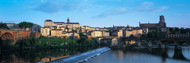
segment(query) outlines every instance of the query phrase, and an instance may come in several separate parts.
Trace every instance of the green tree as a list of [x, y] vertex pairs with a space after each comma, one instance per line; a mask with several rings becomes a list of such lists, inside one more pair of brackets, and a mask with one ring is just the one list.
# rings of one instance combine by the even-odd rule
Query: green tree
[[32, 27], [34, 24], [30, 22], [24, 22], [26, 21], [20, 23], [17, 25], [21, 28], [25, 28], [24, 29], [28, 28], [32, 28]]
[[83, 43], [87, 38], [87, 36], [82, 33], [79, 33], [80, 39], [79, 38], [78, 43]]
[[166, 38], [166, 33], [164, 32], [152, 31], [153, 32], [149, 32], [147, 36], [149, 38]]
[[182, 28], [180, 30], [181, 35], [182, 34], [186, 34], [188, 31], [186, 29]]
[[158, 31], [158, 28], [154, 27], [150, 27], [152, 28], [148, 28], [152, 30]]
[[0, 29], [8, 29], [8, 25], [7, 27], [6, 23], [0, 23]]
[[175, 32], [179, 32], [181, 30], [179, 28], [175, 27]]
[[169, 28], [169, 30], [171, 33], [175, 33], [175, 30], [173, 28]]

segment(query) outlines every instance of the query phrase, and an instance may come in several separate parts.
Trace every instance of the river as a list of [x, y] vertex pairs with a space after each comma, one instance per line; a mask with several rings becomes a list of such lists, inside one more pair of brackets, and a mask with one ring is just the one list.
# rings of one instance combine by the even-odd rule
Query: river
[[[111, 50], [106, 52], [101, 55], [95, 57], [84, 63], [190, 63], [190, 46], [185, 46], [181, 48], [183, 49], [174, 49], [174, 47], [170, 47], [167, 49], [153, 48], [143, 49], [139, 49], [133, 50], [135, 49], [125, 50]], [[92, 48], [86, 47], [88, 48], [70, 49], [60, 49], [44, 50], [26, 51], [19, 51], [5, 52], [1, 52], [0, 55], [0, 63], [30, 63], [43, 62], [47, 62], [51, 60], [52, 61], [58, 59], [63, 58], [76, 54], [90, 50], [94, 49]]]
[[64, 58], [68, 57], [75, 54], [79, 54], [83, 52], [95, 49], [97, 47], [86, 47], [82, 48], [74, 48], [58, 49], [47, 49], [33, 50], [29, 50], [13, 51], [1, 51], [0, 54], [0, 63], [34, 63], [39, 62], [39, 63], [52, 61], [57, 59]]
[[185, 46], [187, 47], [182, 47], [182, 49], [174, 49], [174, 47], [170, 47], [167, 49], [152, 48], [148, 49], [131, 50], [111, 50], [103, 54], [92, 59], [87, 62], [84, 63], [190, 63], [190, 46]]

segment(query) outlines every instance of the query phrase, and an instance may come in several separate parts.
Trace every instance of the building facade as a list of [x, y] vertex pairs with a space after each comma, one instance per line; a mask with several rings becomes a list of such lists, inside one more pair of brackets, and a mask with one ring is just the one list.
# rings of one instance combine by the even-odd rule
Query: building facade
[[104, 38], [100, 40], [100, 44], [106, 45], [109, 46], [117, 46], [119, 43], [117, 38]]
[[143, 30], [141, 29], [136, 29], [138, 30], [134, 30], [128, 31], [130, 30], [125, 30], [125, 32], [124, 36], [126, 37], [130, 37], [132, 35], [137, 37], [138, 36], [142, 35], [143, 34]]
[[55, 36], [53, 37], [57, 36], [55, 37], [61, 37], [62, 35], [62, 30], [51, 30], [51, 36]]
[[113, 30], [111, 33], [111, 36], [122, 37], [123, 37], [123, 30], [121, 29], [117, 30]]
[[141, 29], [145, 29], [145, 31], [148, 27], [149, 31], [152, 30], [156, 30], [164, 32], [167, 32], [167, 30], [166, 26], [167, 28], [166, 24], [165, 19], [163, 15], [162, 16], [161, 14], [159, 23], [140, 23], [139, 21], [139, 25]]
[[41, 32], [42, 36], [50, 36], [51, 32], [51, 29], [48, 27], [41, 27]]
[[110, 36], [110, 33], [105, 31], [95, 30], [93, 31], [91, 31], [90, 34], [92, 38], [101, 37], [106, 37]]
[[52, 20], [48, 20], [44, 21], [44, 27], [52, 27], [53, 26], [59, 28], [63, 27], [70, 28], [80, 28], [80, 24], [78, 23], [70, 22], [70, 19], [68, 17], [67, 22], [68, 23], [62, 22], [53, 22]]

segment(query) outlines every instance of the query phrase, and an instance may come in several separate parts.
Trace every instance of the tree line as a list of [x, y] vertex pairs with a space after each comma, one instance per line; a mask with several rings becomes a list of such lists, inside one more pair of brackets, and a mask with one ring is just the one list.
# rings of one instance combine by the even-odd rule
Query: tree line
[[2, 49], [29, 49], [33, 48], [37, 49], [40, 48], [44, 49], [59, 48], [76, 48], [80, 47], [78, 48], [83, 47], [98, 47], [98, 43], [94, 40], [91, 40], [87, 38], [87, 36], [82, 33], [80, 33], [80, 39], [74, 39], [71, 37], [68, 38], [64, 37], [65, 38], [57, 37], [48, 37], [40, 36], [40, 38], [35, 38], [33, 37], [29, 38], [25, 38], [16, 42], [16, 44], [12, 45], [14, 44], [10, 44], [13, 43], [13, 40], [6, 40], [6, 45], [3, 46], [6, 46]]
[[[34, 24], [30, 22], [22, 21], [24, 22], [21, 22], [18, 24], [19, 28], [25, 29], [28, 28], [32, 28]], [[0, 29], [9, 29], [6, 23], [1, 22], [0, 25]]]

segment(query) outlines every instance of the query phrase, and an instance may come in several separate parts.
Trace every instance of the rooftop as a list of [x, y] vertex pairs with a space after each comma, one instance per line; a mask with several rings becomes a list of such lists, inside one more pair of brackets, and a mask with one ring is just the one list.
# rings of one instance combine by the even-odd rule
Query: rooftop
[[51, 20], [45, 20], [45, 22], [54, 22]]

